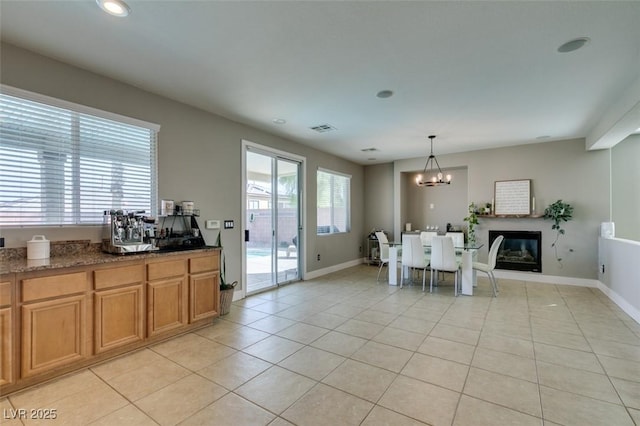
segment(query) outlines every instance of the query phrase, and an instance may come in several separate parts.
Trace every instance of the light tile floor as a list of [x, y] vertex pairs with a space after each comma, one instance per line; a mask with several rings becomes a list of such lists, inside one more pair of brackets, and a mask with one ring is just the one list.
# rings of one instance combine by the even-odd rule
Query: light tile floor
[[640, 327], [597, 289], [568, 286], [501, 280], [499, 298], [492, 298], [488, 282], [481, 279], [475, 296], [454, 298], [450, 280], [440, 285], [432, 294], [422, 292], [419, 285], [400, 289], [375, 280], [377, 268], [362, 265], [316, 279], [291, 285], [233, 303], [230, 313], [207, 327], [62, 378], [0, 399], [3, 425], [18, 425], [22, 422], [10, 419], [13, 409], [56, 409], [57, 419], [40, 423], [115, 425], [422, 425], [636, 425], [640, 424]]

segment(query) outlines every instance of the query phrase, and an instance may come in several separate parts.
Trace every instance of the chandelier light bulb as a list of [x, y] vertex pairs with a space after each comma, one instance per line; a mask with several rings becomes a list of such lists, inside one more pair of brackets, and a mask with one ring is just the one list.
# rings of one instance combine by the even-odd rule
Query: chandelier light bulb
[[447, 174], [446, 178], [447, 180], [447, 182], [451, 182], [452, 178], [451, 174]]

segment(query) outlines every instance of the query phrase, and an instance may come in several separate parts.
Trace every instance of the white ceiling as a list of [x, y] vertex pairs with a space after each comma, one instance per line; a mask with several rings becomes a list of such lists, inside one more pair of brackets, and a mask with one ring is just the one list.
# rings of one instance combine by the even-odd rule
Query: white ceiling
[[[611, 117], [612, 108], [622, 99], [632, 107], [640, 102], [637, 88], [640, 77], [640, 2], [441, 1], [282, 1], [128, 1], [132, 11], [127, 19], [106, 15], [93, 0], [67, 1], [1, 0], [1, 40], [139, 87], [363, 164], [427, 155], [429, 134], [437, 134], [434, 149], [437, 154], [590, 136], [603, 116], [615, 124], [630, 108], [618, 105], [615, 111], [621, 117]], [[581, 50], [563, 54], [556, 52], [561, 43], [586, 35], [592, 42]], [[310, 127], [328, 123], [338, 130], [317, 134]], [[391, 89], [395, 95], [387, 99], [376, 98], [377, 91]], [[274, 118], [286, 119], [286, 124], [273, 124]], [[366, 148], [377, 148], [377, 152], [361, 152]]]

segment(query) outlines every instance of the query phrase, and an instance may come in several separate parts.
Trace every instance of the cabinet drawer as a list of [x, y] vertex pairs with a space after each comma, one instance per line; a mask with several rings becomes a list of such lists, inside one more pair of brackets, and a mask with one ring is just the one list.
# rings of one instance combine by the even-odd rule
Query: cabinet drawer
[[216, 253], [206, 256], [193, 258], [189, 259], [189, 270], [190, 274], [197, 273], [218, 270], [219, 268], [219, 257], [218, 253]]
[[2, 307], [7, 306], [11, 304], [11, 282], [0, 282], [0, 307]]
[[186, 259], [182, 259], [169, 261], [164, 261], [156, 263], [151, 263], [147, 265], [147, 279], [150, 281], [165, 278], [180, 276], [186, 274]]
[[138, 265], [127, 266], [104, 269], [94, 271], [94, 285], [96, 290], [128, 284], [140, 283], [144, 281], [144, 269], [142, 264]]
[[87, 290], [87, 276], [86, 272], [79, 272], [75, 273], [65, 274], [35, 278], [23, 279], [21, 283], [22, 285], [22, 301], [25, 302], [42, 299], [67, 295], [84, 292]]

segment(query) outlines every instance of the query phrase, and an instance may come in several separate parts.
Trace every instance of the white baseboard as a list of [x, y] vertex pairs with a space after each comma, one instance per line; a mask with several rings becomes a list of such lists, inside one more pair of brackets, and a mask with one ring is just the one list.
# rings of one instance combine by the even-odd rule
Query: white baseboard
[[495, 269], [494, 272], [495, 278], [500, 278], [518, 280], [551, 284], [556, 284], [580, 286], [584, 287], [599, 288], [599, 281], [594, 279], [589, 279], [570, 277], [545, 275], [537, 273], [515, 271], [499, 270]]
[[638, 323], [640, 324], [640, 311], [630, 304], [613, 290], [602, 283], [598, 280], [598, 288], [613, 301], [613, 302]]
[[303, 279], [305, 280], [314, 279], [324, 275], [342, 270], [348, 268], [359, 265], [365, 262], [363, 257], [362, 259], [358, 259], [329, 267], [305, 273]]

